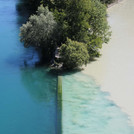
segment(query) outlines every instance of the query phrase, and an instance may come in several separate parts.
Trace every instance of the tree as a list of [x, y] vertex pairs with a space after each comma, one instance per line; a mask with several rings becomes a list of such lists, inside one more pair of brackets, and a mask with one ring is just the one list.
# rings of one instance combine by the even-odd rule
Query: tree
[[107, 16], [106, 7], [98, 1], [96, 0], [92, 0], [92, 3], [91, 8], [89, 12], [90, 16], [89, 23], [90, 23], [89, 36], [89, 42], [87, 43], [88, 45], [88, 50], [91, 57], [92, 57], [98, 56], [97, 57], [101, 54], [99, 54], [99, 49], [103, 48], [102, 47], [103, 42], [104, 43], [108, 43], [109, 40], [111, 35], [110, 26], [108, 24], [106, 16]]
[[72, 69], [80, 67], [85, 64], [86, 65], [88, 63], [89, 59], [88, 50], [87, 52], [86, 44], [75, 41], [70, 40], [72, 39], [67, 39], [66, 43], [61, 45], [60, 52], [61, 60], [63, 63], [63, 67], [67, 69]]
[[[69, 68], [73, 68], [81, 66], [81, 65], [86, 63], [83, 58], [83, 56], [78, 56], [82, 58], [78, 59], [76, 57], [77, 57], [76, 50], [73, 55], [73, 52], [69, 56], [73, 56], [75, 57], [72, 61], [68, 61], [65, 59], [71, 58], [63, 54], [63, 50], [67, 51], [73, 49], [78, 46], [80, 45], [77, 44], [86, 44], [80, 46], [84, 46], [86, 47], [82, 47], [84, 51], [88, 51], [88, 57], [90, 54], [90, 58], [98, 57], [100, 55], [99, 51], [102, 47], [103, 42], [104, 43], [108, 43], [109, 40], [111, 35], [110, 28], [108, 24], [107, 17], [106, 6], [99, 1], [101, 0], [45, 0], [41, 0], [41, 2], [44, 6], [48, 6], [48, 8], [43, 8], [45, 7], [41, 6], [38, 8], [37, 15], [33, 15], [30, 17], [28, 22], [21, 27], [21, 41], [25, 43], [23, 44], [26, 46], [32, 46], [36, 47], [41, 48], [41, 51], [43, 51], [43, 57], [45, 57], [49, 56], [48, 62], [51, 59], [54, 53], [56, 46], [61, 46], [61, 49], [62, 59], [64, 63], [64, 67]], [[59, 31], [56, 33], [57, 29]], [[77, 59], [78, 63], [77, 64], [76, 60]], [[72, 44], [72, 47], [69, 45]], [[58, 36], [56, 36], [57, 34], [58, 32]], [[68, 40], [66, 39], [69, 38]], [[68, 64], [70, 63], [71, 65]]]
[[88, 44], [88, 51], [90, 56], [92, 57], [99, 56], [99, 49], [101, 49], [103, 43], [108, 43], [109, 40], [111, 35], [111, 31], [109, 30], [110, 28], [108, 24], [107, 17], [106, 6], [101, 3], [97, 0], [65, 0], [63, 4], [62, 3], [63, 6], [58, 5], [58, 9], [55, 10], [54, 14], [57, 21], [60, 24], [61, 28], [62, 35], [61, 40], [62, 42], [66, 41], [66, 39], [67, 37], [71, 39], [76, 41], [81, 42]]
[[64, 19], [63, 23], [64, 29], [63, 28], [64, 33], [63, 36], [65, 33], [65, 37], [67, 36], [69, 38], [73, 40], [75, 40], [79, 42], [83, 42], [85, 43], [87, 41], [88, 37], [88, 30], [90, 27], [89, 21], [88, 21], [90, 17], [90, 14], [88, 13], [91, 7], [91, 0], [66, 0], [64, 3], [65, 7], [64, 5], [65, 9], [63, 10], [65, 14], [65, 16], [63, 13], [63, 21]]
[[79, 42], [83, 42], [85, 43], [88, 39], [88, 30], [90, 27], [90, 25], [88, 21], [90, 16], [89, 11], [91, 4], [91, 0], [68, 0], [56, 2], [59, 0], [55, 1], [55, 8], [53, 12], [54, 12], [55, 17], [57, 21], [61, 27], [62, 36], [61, 38], [61, 42], [65, 42], [67, 38], [67, 37], [73, 40], [75, 40]]
[[20, 29], [20, 41], [23, 42], [24, 42], [24, 46], [27, 47], [32, 46], [41, 49], [41, 50], [46, 57], [48, 58], [52, 57], [53, 54], [55, 50], [56, 46], [56, 40], [57, 38], [55, 32], [56, 32], [58, 27], [56, 21], [54, 20], [53, 13], [49, 11], [47, 7], [45, 8], [41, 5], [38, 9], [36, 15], [31, 15], [29, 19], [26, 23], [25, 25], [24, 23]]

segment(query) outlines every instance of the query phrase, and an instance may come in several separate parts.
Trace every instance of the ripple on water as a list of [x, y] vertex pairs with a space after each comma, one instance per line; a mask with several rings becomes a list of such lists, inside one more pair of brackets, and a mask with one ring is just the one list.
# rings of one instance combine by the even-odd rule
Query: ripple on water
[[107, 98], [108, 94], [107, 92], [103, 92], [101, 91], [99, 86], [97, 86], [94, 80], [88, 76], [84, 74], [80, 73], [76, 73], [76, 74], [67, 75], [63, 76], [63, 134], [134, 134], [134, 129], [130, 124], [130, 122], [128, 116], [124, 113], [121, 110], [118, 106], [108, 99]]

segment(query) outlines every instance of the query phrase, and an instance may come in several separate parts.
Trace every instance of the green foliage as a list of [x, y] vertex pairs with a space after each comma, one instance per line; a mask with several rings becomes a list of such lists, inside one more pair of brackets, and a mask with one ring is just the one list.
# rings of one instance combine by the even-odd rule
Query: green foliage
[[64, 18], [64, 25], [66, 24], [65, 30], [64, 30], [67, 36], [68, 37], [73, 40], [75, 40], [81, 42], [87, 42], [88, 38], [88, 30], [90, 27], [89, 21], [88, 21], [90, 17], [89, 11], [91, 7], [91, 1], [89, 0], [68, 0], [66, 3], [66, 8], [64, 12], [65, 12], [66, 16]]
[[[39, 7], [36, 15], [32, 15], [29, 19], [29, 21], [21, 27], [21, 40], [26, 47], [31, 46], [37, 47], [43, 49], [44, 56], [47, 54], [52, 56], [55, 50], [56, 46], [61, 46], [61, 54], [62, 60], [64, 67], [68, 69], [80, 67], [81, 66], [89, 61], [89, 55], [90, 58], [97, 57], [100, 55], [99, 51], [102, 47], [102, 43], [108, 43], [111, 35], [110, 28], [108, 24], [106, 16], [107, 16], [106, 7], [103, 3], [108, 1], [106, 0], [92, 0], [36, 0], [28, 0], [32, 5], [32, 1], [37, 7], [41, 2], [45, 7], [49, 8], [45, 8], [42, 6]], [[111, 1], [113, 0], [108, 0]]]
[[[90, 29], [90, 35], [91, 39], [96, 39], [96, 38], [98, 39], [99, 37], [100, 40], [101, 45], [103, 43], [108, 43], [111, 33], [109, 30], [110, 27], [109, 27], [106, 16], [107, 15], [106, 11], [106, 7], [98, 1], [97, 0], [93, 0], [90, 12], [88, 13], [91, 15], [89, 21], [91, 26]], [[97, 46], [101, 48], [101, 46], [100, 45]], [[97, 43], [99, 44], [99, 42]]]
[[42, 6], [40, 6], [37, 11], [37, 15], [31, 15], [29, 19], [25, 25], [24, 23], [20, 29], [20, 38], [21, 42], [24, 42], [24, 46], [27, 47], [31, 46], [43, 49], [43, 51], [46, 51], [46, 53], [50, 53], [51, 56], [54, 51], [56, 46], [56, 38], [55, 33], [57, 30], [57, 24], [54, 19], [52, 12], [49, 11], [47, 7], [45, 8]]
[[104, 43], [108, 43], [109, 40], [111, 35], [111, 31], [109, 31], [110, 28], [107, 21], [106, 14], [106, 7], [98, 1], [97, 0], [93, 0], [92, 3], [91, 8], [89, 12], [90, 16], [89, 23], [90, 21], [89, 37], [89, 42], [87, 43], [88, 45], [88, 50], [91, 57], [92, 57], [98, 56], [97, 57], [101, 54], [99, 54], [99, 49], [103, 48], [102, 47], [103, 42]]
[[61, 45], [60, 52], [61, 60], [63, 63], [64, 68], [68, 69], [72, 69], [80, 67], [84, 64], [86, 65], [88, 63], [89, 59], [88, 50], [87, 52], [86, 44], [75, 41], [70, 40], [72, 39], [67, 39], [66, 43]]
[[106, 16], [107, 16], [106, 11], [106, 7], [97, 0], [65, 0], [62, 4], [63, 6], [59, 6], [61, 5], [61, 3], [58, 5], [57, 3], [54, 11], [54, 15], [56, 19], [57, 23], [59, 23], [61, 31], [61, 42], [65, 42], [67, 37], [71, 39], [76, 41], [81, 42], [88, 44], [88, 49], [90, 57], [99, 56], [99, 50], [102, 46], [103, 43], [108, 43], [109, 39], [110, 39], [111, 33], [109, 30], [110, 28], [108, 24]]

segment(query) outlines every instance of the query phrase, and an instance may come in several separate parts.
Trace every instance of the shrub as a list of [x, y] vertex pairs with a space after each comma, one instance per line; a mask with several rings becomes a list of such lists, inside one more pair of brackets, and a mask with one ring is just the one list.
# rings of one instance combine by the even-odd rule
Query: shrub
[[80, 67], [83, 65], [86, 65], [88, 63], [89, 59], [89, 57], [87, 49], [86, 44], [75, 41], [70, 40], [72, 39], [67, 39], [66, 43], [61, 45], [60, 52], [61, 60], [63, 63], [63, 67], [67, 69], [72, 69]]

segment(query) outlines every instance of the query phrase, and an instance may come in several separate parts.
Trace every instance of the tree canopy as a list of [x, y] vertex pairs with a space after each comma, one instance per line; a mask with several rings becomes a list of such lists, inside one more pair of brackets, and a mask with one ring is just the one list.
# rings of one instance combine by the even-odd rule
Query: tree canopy
[[55, 33], [57, 30], [57, 26], [58, 28], [56, 21], [54, 19], [52, 12], [49, 11], [47, 7], [44, 8], [42, 5], [39, 8], [38, 6], [37, 14], [35, 15], [31, 15], [29, 19], [25, 25], [24, 23], [20, 29], [20, 38], [21, 42], [24, 42], [24, 46], [27, 47], [32, 46], [38, 48], [40, 48], [44, 50], [47, 55], [49, 51], [49, 53], [51, 56], [54, 50], [55, 52], [56, 44], [56, 38]]
[[86, 65], [88, 63], [89, 59], [88, 50], [87, 52], [86, 44], [75, 41], [70, 40], [72, 39], [67, 39], [67, 40], [64, 45], [63, 43], [60, 49], [60, 52], [61, 60], [63, 63], [63, 67], [67, 69], [77, 68], [83, 66], [81, 65]]
[[[69, 49], [73, 49], [77, 46], [80, 46], [77, 44], [81, 44], [81, 46], [85, 46], [87, 47], [82, 47], [83, 51], [83, 53], [85, 48], [88, 52], [88, 56], [91, 58], [101, 55], [99, 53], [99, 49], [101, 49], [103, 43], [108, 43], [111, 34], [109, 25], [108, 24], [106, 16], [107, 16], [106, 8], [104, 4], [103, 4], [98, 0], [54, 0], [56, 1], [48, 0], [42, 0], [41, 2], [44, 6], [40, 6], [37, 11], [35, 15], [31, 15], [27, 23], [22, 25], [20, 32], [21, 41], [24, 42], [25, 47], [30, 46], [32, 46], [40, 48], [44, 50], [43, 53], [44, 56], [48, 55], [52, 55], [50, 57], [54, 54], [56, 47], [61, 47], [62, 57], [62, 61], [64, 62], [64, 66], [71, 66], [67, 68], [75, 68], [76, 66], [80, 66], [86, 63], [84, 59], [80, 60], [75, 57], [76, 55], [80, 57], [77, 52], [76, 50], [74, 53], [74, 61], [78, 60], [79, 63], [72, 65], [71, 61], [64, 60], [69, 58], [63, 54], [63, 47], [66, 51]], [[72, 44], [72, 47], [69, 45]], [[81, 58], [83, 57], [81, 54]], [[66, 53], [65, 50], [64, 53]], [[72, 56], [72, 54], [69, 55]], [[89, 57], [88, 60], [90, 60]], [[65, 59], [63, 58], [66, 57]], [[71, 65], [68, 64], [70, 63]]]

